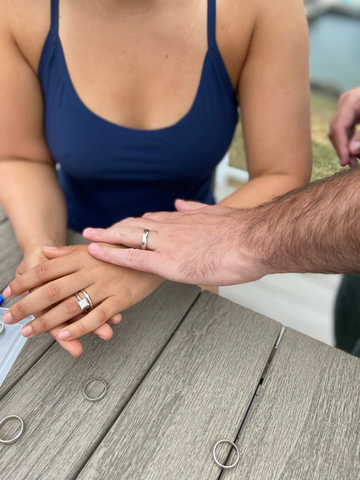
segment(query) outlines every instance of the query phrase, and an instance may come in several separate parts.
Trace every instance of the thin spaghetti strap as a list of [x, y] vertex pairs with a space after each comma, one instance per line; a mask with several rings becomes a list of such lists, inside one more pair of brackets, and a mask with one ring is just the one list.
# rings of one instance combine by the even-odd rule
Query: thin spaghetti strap
[[216, 45], [216, 0], [208, 0], [208, 17], [207, 24], [208, 42], [208, 46], [209, 48]]
[[51, 0], [51, 30], [58, 34], [59, 26], [59, 0]]

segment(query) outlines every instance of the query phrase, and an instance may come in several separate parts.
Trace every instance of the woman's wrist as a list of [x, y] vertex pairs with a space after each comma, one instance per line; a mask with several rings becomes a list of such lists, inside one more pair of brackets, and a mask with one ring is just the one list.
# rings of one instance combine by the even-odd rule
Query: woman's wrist
[[43, 248], [47, 246], [52, 247], [60, 247], [65, 245], [66, 243], [64, 239], [61, 239], [63, 240], [46, 237], [39, 237], [41, 238], [32, 239], [24, 244], [22, 248], [23, 253], [26, 254], [31, 251], [38, 249]]

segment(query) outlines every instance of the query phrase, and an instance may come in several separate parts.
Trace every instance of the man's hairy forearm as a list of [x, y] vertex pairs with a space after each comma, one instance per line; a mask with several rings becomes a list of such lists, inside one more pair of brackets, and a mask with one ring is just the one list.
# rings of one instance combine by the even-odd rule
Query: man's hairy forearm
[[268, 203], [246, 212], [246, 228], [241, 233], [241, 241], [247, 245], [257, 258], [261, 259], [267, 273], [300, 272], [327, 273], [353, 273], [360, 272], [360, 166], [311, 184], [304, 188], [294, 190]]

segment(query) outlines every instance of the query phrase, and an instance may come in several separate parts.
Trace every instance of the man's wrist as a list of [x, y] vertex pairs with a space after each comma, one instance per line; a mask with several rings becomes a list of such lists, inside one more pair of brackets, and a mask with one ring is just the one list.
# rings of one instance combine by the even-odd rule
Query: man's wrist
[[269, 261], [272, 251], [272, 243], [269, 232], [267, 232], [267, 226], [264, 220], [266, 218], [264, 210], [265, 204], [251, 209], [241, 209], [236, 212], [237, 217], [236, 220], [239, 229], [237, 237], [238, 241], [238, 258], [240, 270], [247, 269], [254, 274], [255, 277], [260, 278], [271, 273], [275, 273], [271, 267]]

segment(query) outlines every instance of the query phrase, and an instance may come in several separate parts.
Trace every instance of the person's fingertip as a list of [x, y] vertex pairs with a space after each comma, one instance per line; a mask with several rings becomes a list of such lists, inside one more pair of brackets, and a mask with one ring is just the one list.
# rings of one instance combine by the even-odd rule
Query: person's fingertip
[[347, 166], [348, 164], [348, 158], [340, 157], [340, 166], [343, 167]]
[[349, 148], [352, 155], [358, 155], [360, 152], [360, 142], [358, 139], [351, 142]]
[[58, 336], [60, 340], [65, 340], [69, 339], [71, 335], [69, 331], [67, 330], [60, 332]]
[[88, 247], [89, 252], [92, 253], [96, 253], [100, 252], [101, 248], [97, 243], [91, 243]]
[[90, 235], [96, 230], [92, 228], [87, 228], [83, 231], [83, 235], [88, 234], [86, 235]]
[[3, 292], [3, 297], [7, 299], [10, 299], [12, 295], [11, 287], [9, 285]]

